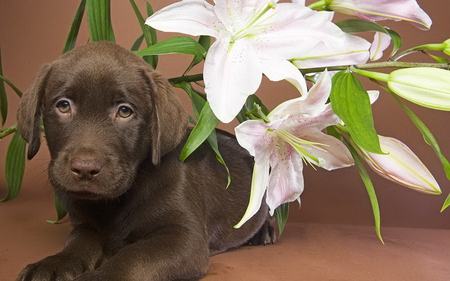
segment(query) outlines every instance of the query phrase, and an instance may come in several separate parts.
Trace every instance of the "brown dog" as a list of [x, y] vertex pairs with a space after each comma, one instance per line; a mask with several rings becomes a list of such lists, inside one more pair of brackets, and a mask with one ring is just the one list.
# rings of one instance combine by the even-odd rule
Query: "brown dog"
[[112, 43], [98, 42], [83, 46], [65, 54], [52, 63], [43, 66], [34, 83], [24, 95], [18, 111], [19, 131], [29, 143], [28, 158], [33, 158], [40, 146], [40, 126], [42, 117], [51, 158], [49, 166], [49, 178], [59, 199], [68, 210], [74, 228], [61, 252], [26, 267], [16, 280], [26, 281], [73, 280], [81, 281], [92, 280], [194, 280], [203, 277], [207, 271], [209, 256], [247, 243], [262, 244], [273, 242], [273, 229], [269, 224], [268, 208], [264, 203], [256, 215], [239, 229], [232, 228], [241, 218], [248, 204], [252, 165], [252, 160], [248, 153], [238, 145], [233, 136], [223, 132], [218, 133], [219, 147], [230, 170], [232, 182], [227, 190], [227, 172], [217, 160], [213, 151], [206, 145], [202, 146], [182, 164], [178, 158], [188, 133], [187, 116], [169, 83], [138, 56]]

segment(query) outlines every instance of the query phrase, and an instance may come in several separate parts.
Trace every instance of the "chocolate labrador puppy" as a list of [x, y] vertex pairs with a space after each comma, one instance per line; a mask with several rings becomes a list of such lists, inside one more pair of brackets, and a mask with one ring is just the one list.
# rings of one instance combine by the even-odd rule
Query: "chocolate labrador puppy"
[[50, 181], [58, 198], [68, 210], [73, 226], [65, 247], [58, 253], [28, 266], [21, 272], [17, 280], [23, 281], [74, 280], [80, 281], [95, 280], [198, 280], [207, 273], [209, 256], [247, 243], [262, 244], [273, 242], [274, 236], [267, 205], [263, 204], [257, 214], [239, 229], [233, 227], [242, 217], [248, 204], [253, 159], [235, 140], [233, 136], [223, 132], [218, 133], [219, 148], [230, 170], [232, 182], [227, 189], [227, 172], [217, 160], [213, 151], [207, 145], [203, 145], [183, 163], [179, 161], [179, 155], [188, 134], [187, 115], [167, 80], [136, 55], [112, 43], [99, 42], [88, 44], [68, 52], [52, 63], [43, 66], [33, 84], [23, 96], [18, 112], [19, 130], [24, 139], [29, 143], [28, 158], [33, 158], [40, 146], [40, 128], [42, 119], [51, 158], [48, 170]]

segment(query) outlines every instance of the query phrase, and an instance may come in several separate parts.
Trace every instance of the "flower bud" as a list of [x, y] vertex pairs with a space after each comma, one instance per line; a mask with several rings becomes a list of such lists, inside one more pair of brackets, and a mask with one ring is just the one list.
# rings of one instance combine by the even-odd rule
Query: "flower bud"
[[412, 102], [420, 105], [426, 107], [439, 110], [450, 111], [450, 71], [442, 69], [421, 67], [417, 68], [409, 68], [394, 70], [389, 76], [387, 83], [389, 88], [398, 95]]
[[441, 189], [433, 176], [423, 163], [420, 160], [405, 144], [396, 139], [387, 137], [379, 136], [380, 144], [383, 151], [388, 154], [378, 154], [362, 151], [368, 163], [374, 171], [383, 177], [404, 186], [423, 193], [436, 195], [441, 194]]

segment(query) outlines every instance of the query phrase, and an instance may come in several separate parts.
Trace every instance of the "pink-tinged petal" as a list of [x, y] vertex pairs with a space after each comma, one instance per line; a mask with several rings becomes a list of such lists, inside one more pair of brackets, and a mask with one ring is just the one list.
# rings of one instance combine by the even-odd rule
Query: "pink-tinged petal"
[[270, 131], [276, 130], [283, 124], [284, 120], [277, 120], [270, 123], [266, 123], [262, 121], [256, 120], [248, 120], [243, 122], [235, 128], [235, 132], [238, 143], [244, 148], [253, 156], [255, 157], [255, 162], [260, 164], [264, 162], [268, 159], [275, 149], [278, 139], [276, 135]]
[[399, 184], [420, 192], [430, 194], [440, 194], [441, 192], [440, 188], [434, 177], [416, 155], [402, 142], [396, 139], [387, 137], [379, 136], [381, 149], [388, 154], [376, 154], [363, 151], [366, 156], [367, 163], [380, 175]]
[[310, 90], [308, 94], [302, 103], [302, 110], [301, 108], [302, 113], [306, 113], [312, 116], [316, 116], [325, 109], [325, 105], [329, 98], [332, 86], [331, 76], [328, 71], [324, 71], [319, 77], [317, 81], [314, 85]]
[[248, 39], [244, 38], [233, 43], [229, 42], [231, 38], [225, 32], [221, 32], [218, 38], [210, 48], [205, 61], [204, 70], [205, 91], [212, 110], [219, 120], [225, 123], [231, 122], [241, 109], [248, 96], [255, 93], [261, 83], [262, 75], [261, 64]]
[[288, 115], [290, 115], [295, 119], [303, 119], [303, 116], [310, 118], [318, 115], [328, 108], [327, 107], [326, 103], [329, 97], [332, 85], [331, 81], [331, 77], [327, 71], [324, 71], [319, 77], [315, 85], [310, 89], [309, 93], [303, 95], [302, 97], [286, 101], [279, 105], [273, 110], [269, 113], [268, 118], [272, 120], [283, 118]]
[[266, 192], [266, 188], [268, 184], [269, 180], [269, 172], [270, 168], [268, 159], [260, 165], [255, 163], [253, 171], [250, 197], [248, 206], [241, 220], [233, 227], [239, 228], [247, 221], [252, 218], [255, 213], [257, 213], [260, 208], [263, 197]]
[[292, 202], [298, 199], [304, 189], [303, 170], [303, 166], [302, 159], [298, 153], [290, 146], [285, 145], [280, 147], [277, 153], [272, 155], [271, 160], [271, 165], [272, 169], [270, 175], [269, 184], [267, 190], [266, 202], [270, 209], [270, 214], [272, 215], [277, 207], [284, 203]]
[[311, 142], [314, 142], [322, 144], [316, 146], [306, 145], [305, 148], [309, 153], [319, 159], [318, 166], [327, 170], [332, 170], [341, 168], [348, 167], [354, 164], [354, 161], [348, 149], [341, 141], [334, 137], [323, 133], [320, 131], [312, 129], [308, 129], [304, 131], [304, 139]]
[[180, 1], [165, 7], [155, 13], [146, 20], [146, 24], [156, 29], [166, 32], [177, 32], [195, 36], [204, 35], [209, 35], [217, 38], [219, 33], [218, 31], [223, 28], [222, 24], [217, 19], [213, 11], [213, 7], [207, 2], [203, 0], [190, 0], [188, 1]]
[[371, 45], [368, 41], [356, 36], [346, 34], [340, 44], [334, 45], [333, 47], [327, 46], [321, 42], [316, 45], [313, 49], [296, 57], [292, 61], [295, 66], [301, 69], [306, 68], [323, 67], [339, 65], [346, 65], [363, 64], [369, 59], [369, 49]]
[[300, 93], [307, 93], [307, 88], [306, 81], [301, 73], [293, 64], [286, 60], [261, 60], [262, 71], [266, 76], [269, 80], [274, 81], [286, 80], [296, 87]]
[[329, 16], [323, 14], [312, 10], [304, 6], [291, 3], [281, 3], [266, 13], [252, 29], [254, 47], [262, 59], [291, 59], [296, 57], [313, 49], [319, 42], [323, 42], [327, 47], [332, 47], [336, 45], [340, 45], [346, 34], [329, 20]]
[[409, 21], [416, 26], [422, 29], [428, 29], [431, 27], [432, 21], [430, 17], [421, 9], [416, 0], [379, 0], [375, 1], [371, 0], [331, 0], [328, 4], [329, 9], [343, 13], [357, 16], [363, 19], [373, 21], [384, 20], [388, 19]]
[[383, 51], [387, 49], [389, 46], [391, 42], [391, 38], [388, 34], [381, 32], [376, 32], [374, 36], [374, 40], [370, 49], [370, 60], [375, 61], [379, 59], [383, 56]]

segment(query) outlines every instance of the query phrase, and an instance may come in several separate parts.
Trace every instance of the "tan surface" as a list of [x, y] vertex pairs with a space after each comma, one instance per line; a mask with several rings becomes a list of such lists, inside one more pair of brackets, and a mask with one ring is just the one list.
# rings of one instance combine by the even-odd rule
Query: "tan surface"
[[[450, 230], [386, 227], [382, 229], [385, 246], [377, 239], [373, 227], [329, 224], [319, 224], [290, 222], [280, 240], [275, 245], [244, 247], [211, 257], [210, 271], [204, 281], [267, 280], [348, 280], [369, 281], [373, 280], [394, 281], [424, 281], [428, 280], [439, 281], [447, 281], [450, 275]], [[25, 265], [57, 252], [63, 245], [70, 228], [68, 221], [58, 225], [50, 225], [44, 221], [53, 217], [51, 202], [41, 203], [37, 202], [31, 197], [0, 205], [0, 220], [1, 224], [0, 241], [0, 280], [4, 281], [13, 280]]]

